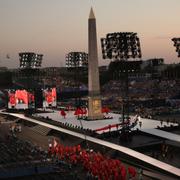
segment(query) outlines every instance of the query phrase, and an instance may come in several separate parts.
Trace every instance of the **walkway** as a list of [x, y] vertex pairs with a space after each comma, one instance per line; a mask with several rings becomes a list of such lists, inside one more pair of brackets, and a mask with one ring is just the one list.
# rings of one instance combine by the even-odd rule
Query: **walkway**
[[[130, 149], [110, 142], [104, 141], [103, 140], [88, 136], [86, 136], [86, 139], [91, 142], [108, 147], [121, 152], [132, 157], [136, 159], [144, 162], [169, 173], [177, 176], [180, 177], [180, 169], [170, 165], [157, 160], [148, 156], [138, 152]], [[85, 137], [83, 134], [72, 131], [59, 127], [43, 122], [27, 117], [26, 117], [22, 114], [0, 112], [0, 113], [5, 114], [7, 114], [27, 120], [31, 122], [36, 123], [40, 125], [45, 126], [52, 129], [68, 134], [79, 138], [84, 139]]]
[[172, 133], [167, 132], [162, 130], [156, 129], [141, 129], [141, 131], [146, 133], [154, 135], [160, 137], [170, 140], [180, 142], [180, 135], [179, 135]]

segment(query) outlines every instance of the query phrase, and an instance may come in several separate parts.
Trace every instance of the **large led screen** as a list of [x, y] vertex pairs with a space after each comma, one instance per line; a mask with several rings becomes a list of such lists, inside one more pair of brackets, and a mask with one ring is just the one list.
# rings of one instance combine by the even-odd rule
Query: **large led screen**
[[8, 109], [31, 109], [35, 107], [35, 103], [34, 96], [33, 92], [29, 92], [26, 90], [9, 90], [8, 93]]
[[43, 92], [43, 106], [44, 108], [49, 107], [56, 107], [57, 103], [56, 98], [57, 100], [56, 89], [57, 88], [46, 88], [48, 89], [44, 89]]

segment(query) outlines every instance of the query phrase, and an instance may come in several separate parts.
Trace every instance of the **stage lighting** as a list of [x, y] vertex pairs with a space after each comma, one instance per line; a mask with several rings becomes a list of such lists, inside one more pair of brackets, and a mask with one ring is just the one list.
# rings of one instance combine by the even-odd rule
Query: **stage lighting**
[[69, 68], [85, 67], [89, 66], [88, 65], [88, 54], [84, 52], [71, 52], [67, 54], [66, 57], [66, 67]]
[[42, 54], [36, 54], [32, 52], [21, 52], [23, 53], [19, 53], [20, 67], [21, 68], [31, 68], [33, 69], [41, 67], [43, 56]]
[[178, 53], [178, 57], [180, 57], [180, 38], [173, 38], [172, 40], [174, 43], [175, 48], [176, 46], [176, 52]]
[[137, 37], [137, 33], [129, 32], [120, 32], [116, 33], [110, 33], [106, 35], [106, 38], [101, 38], [102, 55], [103, 59], [123, 60], [127, 60], [131, 58], [133, 59], [137, 58], [141, 58], [141, 51], [139, 38]]
[[66, 65], [67, 69], [73, 72], [74, 74], [74, 80], [75, 84], [74, 88], [75, 92], [75, 99], [76, 97], [75, 102], [76, 100], [75, 105], [76, 107], [80, 107], [81, 106], [80, 91], [80, 80], [79, 82], [80, 77], [80, 73], [84, 70], [86, 71], [88, 66], [88, 54], [84, 52], [71, 52], [66, 55]]
[[123, 91], [122, 100], [122, 118], [123, 122], [122, 131], [122, 136], [124, 136], [125, 130], [128, 126], [129, 125], [125, 125], [125, 120], [129, 120], [129, 95], [128, 97], [129, 89], [129, 85], [128, 78], [129, 80], [128, 74], [134, 72], [134, 70], [132, 67], [132, 63], [128, 62], [129, 59], [141, 58], [141, 54], [140, 41], [137, 35], [137, 33], [129, 32], [117, 32], [113, 33], [108, 33], [105, 38], [101, 38], [102, 55], [103, 59], [111, 59], [115, 62], [112, 62], [110, 67], [114, 67], [113, 69], [112, 76], [119, 79], [120, 75], [122, 78], [122, 85], [124, 89]]

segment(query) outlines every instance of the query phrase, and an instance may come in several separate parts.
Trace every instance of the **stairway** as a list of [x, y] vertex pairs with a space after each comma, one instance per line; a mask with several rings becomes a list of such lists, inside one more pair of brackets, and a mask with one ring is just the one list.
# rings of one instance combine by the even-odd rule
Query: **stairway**
[[48, 135], [48, 133], [52, 130], [49, 128], [41, 125], [37, 125], [31, 128], [31, 130], [35, 132], [44, 136]]

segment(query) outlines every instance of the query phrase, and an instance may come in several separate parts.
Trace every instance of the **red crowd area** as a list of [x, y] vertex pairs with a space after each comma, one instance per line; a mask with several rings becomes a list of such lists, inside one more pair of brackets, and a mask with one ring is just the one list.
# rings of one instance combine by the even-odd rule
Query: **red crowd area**
[[121, 161], [117, 159], [112, 159], [104, 156], [100, 153], [99, 152], [97, 153], [93, 151], [88, 151], [84, 149], [82, 149], [80, 145], [74, 146], [71, 147], [62, 145], [54, 141], [54, 145], [49, 147], [49, 153], [56, 156], [60, 160], [62, 160], [75, 165], [76, 164], [81, 164], [86, 171], [90, 173], [93, 177], [97, 177], [98, 179], [99, 180], [125, 180], [127, 179], [127, 174], [129, 175], [128, 176], [134, 178], [136, 175], [136, 170], [133, 166], [132, 168], [131, 166], [127, 168], [123, 165]]

